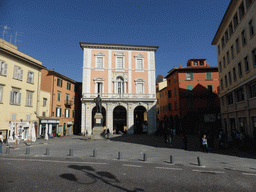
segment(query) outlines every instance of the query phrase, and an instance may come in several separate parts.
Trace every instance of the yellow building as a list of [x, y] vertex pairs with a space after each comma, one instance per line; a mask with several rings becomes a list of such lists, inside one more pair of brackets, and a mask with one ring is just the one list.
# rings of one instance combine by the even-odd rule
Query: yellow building
[[35, 126], [35, 130], [37, 129], [39, 112], [39, 107], [38, 102], [40, 93], [41, 73], [41, 69], [45, 68], [41, 62], [17, 50], [17, 47], [10, 43], [0, 38], [0, 130], [3, 134], [5, 140], [9, 133], [13, 140], [13, 136], [19, 140], [23, 139], [25, 140], [29, 140], [31, 131], [30, 128]]
[[256, 34], [256, 1], [252, 0], [231, 0], [231, 1], [221, 22], [213, 40], [211, 45], [217, 45], [217, 52], [219, 69], [220, 89], [221, 113], [222, 121], [222, 125], [225, 133], [240, 132], [245, 136], [256, 137]]

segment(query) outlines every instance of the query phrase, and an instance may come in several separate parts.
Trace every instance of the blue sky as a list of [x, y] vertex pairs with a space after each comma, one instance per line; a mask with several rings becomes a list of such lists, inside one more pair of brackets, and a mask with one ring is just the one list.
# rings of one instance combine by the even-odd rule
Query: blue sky
[[[10, 28], [7, 35], [10, 35], [11, 31], [23, 32], [22, 36], [18, 36], [18, 40], [22, 41], [18, 47], [19, 50], [41, 61], [46, 68], [53, 69], [76, 81], [82, 81], [82, 64], [83, 53], [78, 42], [81, 42], [145, 45], [159, 46], [156, 56], [156, 76], [159, 74], [166, 76], [169, 70], [180, 65], [186, 66], [187, 60], [194, 58], [206, 58], [210, 66], [217, 66], [217, 59], [216, 46], [211, 45], [214, 36], [229, 4], [231, 0], [217, 0], [215, 1], [205, 0], [139, 0], [135, 1], [131, 0], [22, 0], [0, 0], [0, 25], [6, 25]], [[5, 40], [9, 41], [10, 37], [5, 35]], [[14, 45], [14, 36], [11, 41]], [[4, 28], [0, 27], [1, 32]], [[2, 32], [0, 37], [3, 38]]]

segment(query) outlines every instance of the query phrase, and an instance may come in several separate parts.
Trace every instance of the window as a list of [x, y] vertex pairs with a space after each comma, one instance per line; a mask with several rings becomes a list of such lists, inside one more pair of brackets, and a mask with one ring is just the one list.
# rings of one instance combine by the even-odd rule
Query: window
[[117, 85], [116, 83], [117, 87], [117, 93], [120, 93], [118, 94], [123, 93], [124, 93], [124, 81], [122, 77], [120, 76], [118, 77], [117, 78]]
[[12, 120], [16, 120], [16, 114], [12, 114]]
[[120, 68], [118, 69], [123, 68], [123, 57], [117, 57], [117, 68]]
[[230, 62], [230, 55], [228, 50], [226, 54], [227, 58], [227, 64], [231, 63]]
[[136, 93], [139, 94], [143, 94], [143, 83], [137, 83], [136, 88]]
[[176, 87], [174, 87], [174, 96], [177, 96]]
[[231, 49], [231, 59], [233, 59], [235, 55], [234, 54], [234, 46], [232, 44]]
[[73, 101], [74, 106], [76, 102], [75, 101], [76, 99], [74, 95], [73, 100]]
[[21, 67], [15, 66], [14, 67], [14, 79], [22, 80], [23, 78], [23, 69], [19, 68]]
[[256, 97], [256, 82], [255, 82], [249, 85], [249, 97], [251, 98]]
[[233, 104], [233, 96], [231, 92], [230, 94], [228, 94], [226, 98], [227, 100], [227, 105]]
[[192, 95], [193, 89], [193, 85], [186, 85], [186, 94], [188, 95]]
[[256, 67], [256, 47], [252, 52], [252, 58], [253, 66]]
[[241, 88], [240, 89], [236, 91], [237, 102], [243, 101], [244, 99], [244, 90], [245, 89]]
[[65, 117], [68, 118], [70, 117], [70, 110], [69, 109], [65, 109]]
[[137, 66], [136, 68], [142, 70], [143, 68], [143, 66], [142, 59], [138, 59], [136, 60]]
[[140, 54], [138, 54], [134, 56], [136, 61], [136, 69], [141, 70], [143, 70], [144, 66], [144, 55], [143, 55], [139, 53]]
[[232, 84], [231, 72], [228, 72], [229, 82], [229, 84]]
[[171, 84], [171, 79], [169, 77], [168, 82], [170, 86]]
[[29, 91], [27, 91], [26, 96], [26, 106], [32, 106], [33, 92]]
[[231, 37], [233, 33], [233, 29], [232, 20], [229, 25], [229, 36]]
[[220, 45], [218, 45], [218, 55], [220, 55]]
[[58, 91], [57, 96], [57, 101], [61, 101], [61, 92]]
[[236, 70], [234, 66], [233, 71], [233, 78], [235, 82], [236, 80]]
[[96, 63], [97, 61], [96, 68], [103, 68], [103, 57], [96, 57], [96, 61], [97, 59]]
[[198, 61], [194, 61], [194, 66], [198, 66]]
[[71, 90], [71, 83], [69, 82], [67, 82], [67, 90]]
[[208, 80], [212, 80], [212, 72], [206, 72], [206, 79]]
[[239, 16], [240, 22], [243, 17], [245, 13], [244, 4], [243, 2], [242, 2], [239, 7]]
[[222, 65], [220, 61], [219, 63], [219, 69], [221, 73], [222, 71]]
[[224, 55], [223, 60], [223, 67], [226, 68], [226, 59]]
[[72, 117], [73, 118], [75, 118], [75, 110], [73, 110]]
[[240, 52], [240, 48], [239, 39], [238, 37], [236, 40], [236, 53], [238, 54]]
[[179, 108], [177, 106], [177, 101], [175, 101], [175, 109]]
[[66, 104], [69, 104], [69, 94], [66, 94]]
[[56, 117], [61, 117], [61, 107], [59, 105], [56, 109]]
[[246, 72], [250, 71], [249, 70], [249, 64], [248, 57], [247, 55], [244, 59], [245, 71]]
[[0, 75], [6, 76], [7, 74], [7, 63], [0, 61]]
[[223, 82], [222, 78], [220, 82], [221, 90], [223, 90]]
[[174, 78], [174, 84], [176, 81], [176, 75], [174, 73], [173, 80]]
[[225, 75], [225, 86], [227, 87], [228, 86], [227, 81], [227, 75]]
[[47, 98], [43, 98], [43, 107], [46, 107], [47, 103]]
[[235, 30], [238, 24], [238, 18], [237, 13], [236, 13], [233, 18], [234, 26], [234, 28]]
[[247, 0], [245, 1], [246, 3], [246, 8], [248, 11], [248, 9], [252, 3], [253, 0]]
[[74, 92], [76, 92], [76, 85], [74, 83]]
[[244, 29], [241, 33], [242, 41], [242, 42], [243, 47], [247, 42], [246, 37], [246, 33]]
[[225, 44], [227, 44], [229, 38], [228, 34], [228, 30], [226, 30], [225, 33]]
[[30, 119], [30, 114], [27, 114], [26, 119], [28, 122]]
[[2, 100], [3, 96], [3, 87], [4, 86], [0, 85], [0, 103], [2, 103], [3, 99]]
[[21, 94], [19, 89], [13, 88], [10, 94], [10, 104], [20, 105], [21, 103]]
[[203, 66], [204, 65], [204, 61], [200, 61], [200, 66]]
[[250, 37], [254, 35], [254, 29], [253, 20], [250, 20], [249, 25], [249, 31]]
[[168, 90], [168, 98], [171, 98], [172, 96], [171, 90]]
[[242, 70], [241, 63], [242, 62], [238, 63], [238, 73], [241, 78], [242, 75]]
[[57, 86], [62, 87], [62, 79], [58, 78], [57, 79]]
[[171, 111], [172, 109], [172, 103], [168, 103], [168, 110]]
[[33, 83], [34, 75], [34, 73], [30, 71], [28, 71], [27, 78], [27, 82], [29, 83]]
[[222, 50], [224, 48], [225, 44], [224, 37], [222, 37], [221, 42]]
[[187, 72], [189, 73], [185, 73], [186, 77], [186, 80], [193, 80], [193, 73], [191, 72]]
[[207, 85], [207, 91], [211, 93], [213, 92], [213, 85]]

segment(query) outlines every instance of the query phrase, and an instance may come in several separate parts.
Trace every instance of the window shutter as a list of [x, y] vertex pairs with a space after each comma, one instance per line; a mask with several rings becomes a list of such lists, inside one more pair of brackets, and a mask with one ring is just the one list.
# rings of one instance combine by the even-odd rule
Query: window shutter
[[2, 75], [7, 75], [7, 63], [3, 62], [5, 63], [2, 63]]
[[33, 94], [31, 92], [30, 97], [30, 106], [32, 106], [32, 104]]
[[17, 79], [18, 79], [18, 67], [16, 65], [14, 68], [14, 78]]
[[33, 83], [34, 75], [35, 74], [31, 72], [31, 83]]
[[30, 71], [28, 71], [27, 76], [27, 82], [30, 82], [30, 74], [29, 76]]
[[56, 108], [56, 117], [58, 117], [58, 108]]
[[10, 93], [10, 103], [13, 104], [14, 102], [14, 92], [12, 90]]
[[61, 108], [59, 108], [60, 113], [59, 116], [60, 118], [61, 116]]
[[29, 105], [29, 94], [27, 92], [26, 97], [26, 105]]
[[17, 104], [20, 105], [21, 103], [21, 93], [19, 91], [17, 99], [18, 99], [18, 100]]
[[23, 69], [20, 69], [20, 78], [18, 79], [22, 80], [23, 78]]
[[190, 76], [191, 74], [191, 80], [193, 80], [193, 73], [191, 71]]

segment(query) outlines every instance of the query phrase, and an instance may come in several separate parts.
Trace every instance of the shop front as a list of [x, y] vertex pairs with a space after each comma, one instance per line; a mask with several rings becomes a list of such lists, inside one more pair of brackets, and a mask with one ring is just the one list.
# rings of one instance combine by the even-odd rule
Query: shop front
[[58, 124], [59, 125], [60, 120], [55, 118], [51, 118], [43, 117], [41, 119], [40, 117], [39, 126], [39, 130], [37, 134], [38, 139], [39, 138], [42, 138], [48, 140], [48, 138], [50, 138], [54, 137], [58, 135], [59, 128]]

